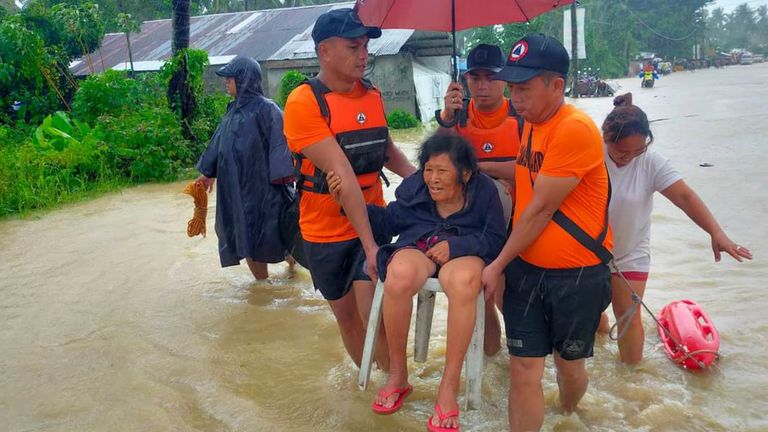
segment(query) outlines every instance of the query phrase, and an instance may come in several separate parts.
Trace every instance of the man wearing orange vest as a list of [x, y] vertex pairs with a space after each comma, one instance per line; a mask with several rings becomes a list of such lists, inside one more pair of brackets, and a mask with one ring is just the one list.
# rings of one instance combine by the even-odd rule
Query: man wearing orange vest
[[[471, 98], [466, 104], [463, 100], [463, 89], [460, 83], [451, 83], [444, 99], [444, 108], [440, 114], [441, 123], [448, 125], [455, 124], [450, 128], [468, 140], [473, 146], [480, 170], [495, 179], [504, 212], [504, 220], [509, 224], [514, 202], [513, 193], [515, 161], [520, 147], [520, 134], [523, 121], [517, 114], [510, 100], [504, 96], [506, 82], [494, 79], [494, 75], [504, 67], [504, 54], [497, 45], [480, 44], [469, 52], [467, 59], [467, 70], [464, 75]], [[501, 344], [501, 333], [499, 320], [493, 304], [501, 305], [504, 284], [502, 280], [494, 298], [489, 298], [486, 302], [486, 319], [484, 348], [487, 355], [492, 355], [499, 351]]]
[[499, 256], [483, 270], [482, 279], [486, 290], [495, 288], [502, 273], [506, 268], [507, 284], [504, 294], [503, 310], [510, 361], [509, 419], [511, 431], [539, 430], [543, 424], [544, 400], [541, 382], [547, 355], [553, 354], [561, 408], [567, 412], [573, 412], [589, 386], [584, 360], [593, 355], [594, 340], [601, 313], [611, 301], [610, 271], [607, 264], [612, 258], [612, 236], [608, 222], [610, 187], [600, 131], [588, 115], [564, 101], [565, 80], [569, 69], [569, 54], [558, 40], [541, 34], [528, 35], [513, 45], [504, 68], [496, 77], [509, 83], [510, 96], [518, 112], [526, 121], [515, 169], [516, 210], [514, 216], [514, 228]]
[[[361, 361], [367, 321], [377, 276], [376, 265], [377, 244], [374, 240], [365, 204], [384, 205], [380, 173], [384, 166], [404, 178], [417, 170], [393, 143], [389, 136], [381, 93], [368, 81], [363, 78], [367, 65], [368, 41], [381, 35], [380, 28], [363, 26], [353, 9], [343, 8], [330, 11], [317, 18], [312, 33], [320, 69], [319, 75], [298, 87], [290, 94], [286, 102], [284, 131], [289, 149], [294, 153], [299, 171], [297, 186], [300, 192], [300, 213], [299, 224], [314, 286], [328, 302], [336, 318], [346, 350], [359, 367]], [[325, 174], [331, 170], [341, 177], [340, 207], [329, 193]], [[375, 356], [383, 369], [388, 369], [388, 355], [385, 337], [379, 337]], [[367, 264], [367, 269], [363, 269], [363, 258]]]

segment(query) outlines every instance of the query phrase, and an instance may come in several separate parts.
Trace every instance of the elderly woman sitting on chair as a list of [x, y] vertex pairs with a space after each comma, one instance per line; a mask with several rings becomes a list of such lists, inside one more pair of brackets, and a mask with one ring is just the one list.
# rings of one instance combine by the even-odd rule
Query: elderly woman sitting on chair
[[[445, 368], [438, 393], [433, 416], [428, 421], [429, 431], [456, 430], [460, 427], [457, 398], [462, 364], [471, 339], [476, 316], [476, 301], [481, 289], [481, 273], [485, 265], [494, 259], [504, 245], [506, 229], [497, 189], [490, 178], [478, 171], [477, 161], [469, 144], [461, 137], [449, 135], [434, 135], [423, 144], [419, 156], [420, 171], [403, 180], [395, 193], [396, 200], [384, 207], [368, 206], [371, 225], [378, 235], [399, 236], [397, 242], [380, 247], [377, 257], [377, 266], [384, 284], [383, 317], [389, 347], [390, 367], [387, 383], [379, 392], [371, 408], [378, 414], [390, 414], [398, 411], [413, 388], [408, 381], [406, 348], [414, 295], [418, 293], [428, 278], [437, 277], [448, 299], [448, 320]], [[328, 180], [332, 193], [337, 194], [341, 187], [341, 178], [329, 172]]]

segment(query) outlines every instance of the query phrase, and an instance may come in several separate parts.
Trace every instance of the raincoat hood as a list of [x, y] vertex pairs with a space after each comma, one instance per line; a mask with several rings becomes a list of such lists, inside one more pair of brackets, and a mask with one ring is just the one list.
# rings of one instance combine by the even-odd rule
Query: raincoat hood
[[257, 96], [262, 96], [263, 92], [261, 83], [262, 79], [261, 67], [257, 61], [249, 57], [243, 56], [237, 56], [229, 62], [229, 63], [218, 70], [216, 74], [223, 77], [234, 77], [237, 91], [236, 102], [240, 104]]

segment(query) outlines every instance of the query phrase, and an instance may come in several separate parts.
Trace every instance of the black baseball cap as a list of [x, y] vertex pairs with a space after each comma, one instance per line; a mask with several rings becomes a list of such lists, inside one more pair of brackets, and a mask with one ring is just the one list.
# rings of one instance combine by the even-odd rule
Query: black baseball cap
[[503, 52], [499, 46], [486, 44], [481, 44], [471, 50], [467, 58], [467, 68], [466, 72], [482, 69], [488, 70], [494, 73], [501, 71], [505, 64]]
[[351, 39], [367, 35], [371, 40], [380, 37], [382, 33], [380, 28], [366, 26], [361, 22], [357, 13], [352, 8], [341, 8], [339, 9], [334, 9], [319, 16], [316, 21], [312, 31], [312, 35], [315, 45], [331, 37], [339, 37]]
[[545, 71], [554, 72], [563, 75], [568, 75], [570, 61], [569, 56], [565, 48], [557, 39], [541, 34], [532, 34], [524, 37], [513, 44], [503, 69], [495, 75], [496, 79], [514, 83], [521, 83], [531, 79]]

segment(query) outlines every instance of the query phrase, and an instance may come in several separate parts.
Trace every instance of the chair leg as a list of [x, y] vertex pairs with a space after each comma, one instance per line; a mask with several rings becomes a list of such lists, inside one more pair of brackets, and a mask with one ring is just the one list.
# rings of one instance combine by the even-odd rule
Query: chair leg
[[465, 409], [479, 409], [482, 402], [481, 394], [484, 357], [484, 350], [485, 306], [484, 295], [482, 290], [477, 300], [477, 305], [476, 320], [472, 338], [466, 355], [465, 364]]
[[369, 381], [379, 329], [382, 319], [382, 310], [384, 287], [382, 282], [378, 280], [375, 290], [372, 302], [370, 314], [367, 328], [359, 374], [359, 386], [361, 390], [365, 390]]
[[431, 330], [435, 299], [435, 292], [423, 289], [418, 292], [416, 319], [414, 341], [414, 361], [422, 363], [426, 361], [428, 351], [428, 347]]

